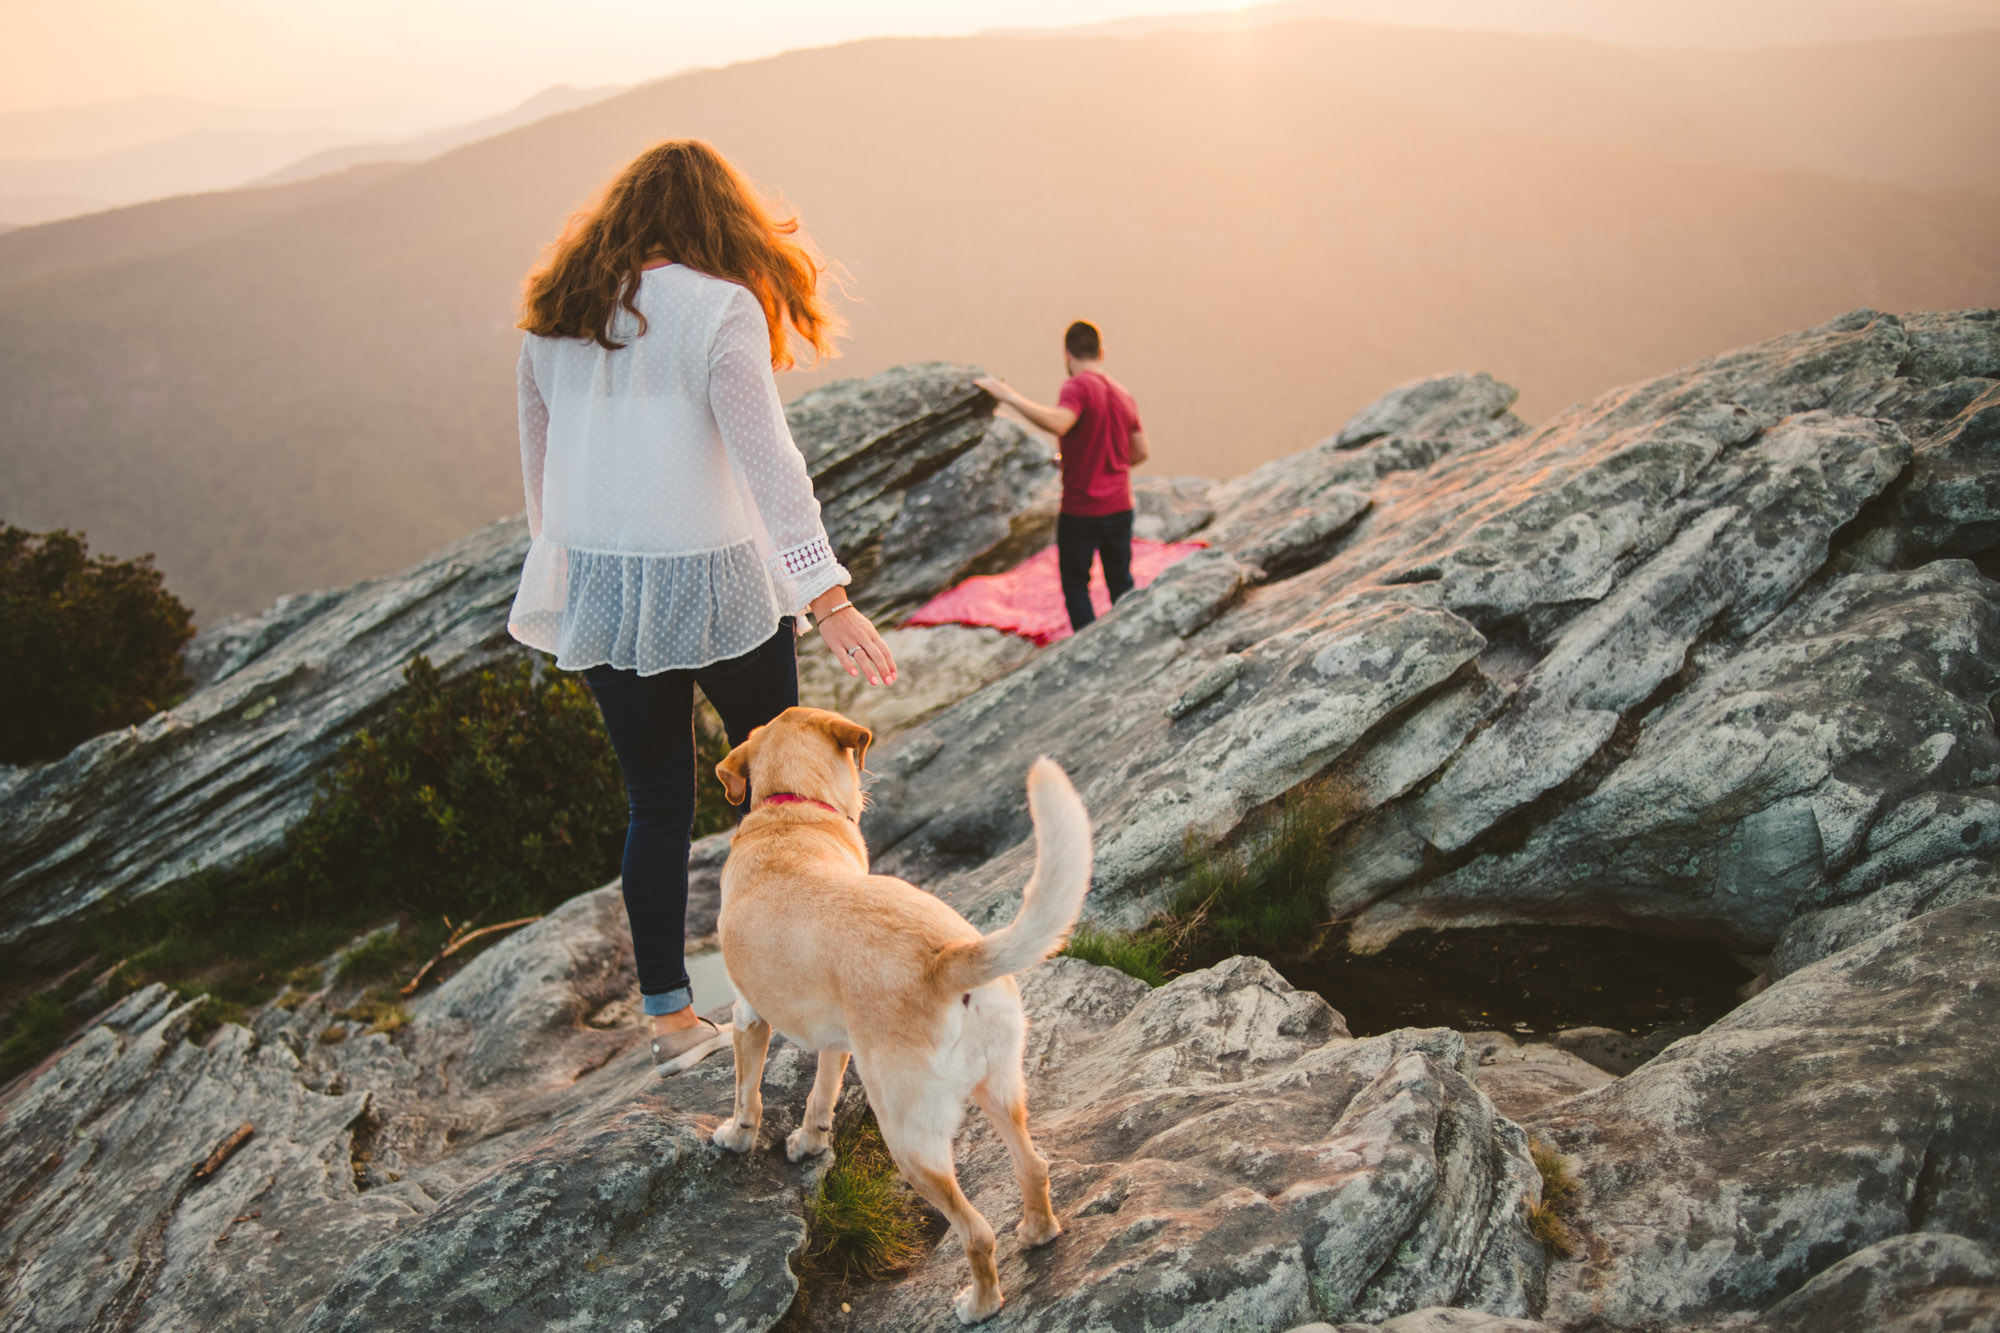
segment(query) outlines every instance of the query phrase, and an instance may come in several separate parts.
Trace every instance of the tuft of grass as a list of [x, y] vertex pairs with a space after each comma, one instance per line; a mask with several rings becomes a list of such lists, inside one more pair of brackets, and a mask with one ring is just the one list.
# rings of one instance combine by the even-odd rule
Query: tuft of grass
[[808, 1209], [810, 1237], [806, 1259], [815, 1267], [839, 1272], [846, 1279], [858, 1274], [872, 1280], [906, 1269], [923, 1256], [929, 1225], [928, 1213], [912, 1190], [904, 1183], [884, 1143], [871, 1110], [837, 1123], [832, 1150], [836, 1155]]
[[1106, 930], [1081, 922], [1072, 933], [1061, 954], [1100, 965], [1113, 967], [1157, 988], [1168, 980], [1167, 965], [1174, 942], [1170, 933], [1157, 927], [1131, 931]]
[[335, 1014], [342, 1019], [367, 1024], [366, 1034], [393, 1033], [402, 1029], [409, 1021], [410, 1016], [399, 1000], [398, 993], [392, 988], [378, 988]]
[[1189, 837], [1186, 846], [1186, 874], [1169, 898], [1167, 910], [1137, 930], [1119, 931], [1079, 925], [1061, 953], [1119, 969], [1156, 987], [1183, 971], [1241, 953], [1283, 957], [1309, 952], [1320, 929], [1326, 890], [1335, 873], [1334, 834], [1355, 812], [1351, 792], [1341, 784], [1323, 781], [1290, 793], [1260, 829], [1233, 849]]
[[1574, 1235], [1569, 1222], [1576, 1202], [1577, 1186], [1563, 1158], [1553, 1146], [1539, 1140], [1530, 1139], [1531, 1157], [1541, 1177], [1541, 1197], [1528, 1211], [1527, 1220], [1530, 1231], [1542, 1245], [1549, 1257], [1558, 1259], [1571, 1257], [1574, 1247]]
[[1308, 947], [1321, 921], [1326, 890], [1336, 870], [1332, 836], [1352, 814], [1352, 802], [1345, 788], [1322, 782], [1288, 793], [1262, 833], [1236, 849], [1224, 849], [1188, 838], [1186, 878], [1169, 899], [1167, 918], [1182, 923], [1200, 923], [1191, 932], [1209, 953], [1295, 954]]

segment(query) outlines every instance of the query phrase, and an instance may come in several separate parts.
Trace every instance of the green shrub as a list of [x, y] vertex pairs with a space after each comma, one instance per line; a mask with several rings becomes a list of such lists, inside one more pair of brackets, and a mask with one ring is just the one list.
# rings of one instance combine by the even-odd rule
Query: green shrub
[[11, 1010], [0, 1029], [5, 1035], [0, 1040], [0, 1083], [37, 1063], [59, 1045], [69, 1028], [62, 1001], [51, 994], [36, 994], [25, 997]]
[[615, 874], [626, 821], [625, 793], [594, 701], [579, 677], [555, 672], [540, 673], [523, 657], [447, 684], [421, 653], [408, 665], [393, 724], [377, 734], [364, 730], [344, 744], [335, 767], [322, 778], [313, 810], [289, 835], [288, 886], [304, 906], [341, 899], [455, 912], [527, 914]]
[[92, 944], [100, 957], [126, 959], [125, 974], [137, 982], [165, 981], [185, 995], [208, 992], [222, 1013], [261, 1003], [291, 986], [317, 985], [315, 964], [371, 926], [401, 922], [349, 953], [340, 970], [343, 983], [404, 981], [449, 938], [452, 920], [498, 921], [542, 912], [617, 875], [626, 820], [624, 790], [594, 702], [579, 678], [517, 660], [446, 683], [421, 654], [410, 662], [390, 720], [347, 741], [319, 783], [311, 810], [287, 835], [282, 852], [266, 864], [207, 876], [105, 912], [91, 923]]
[[181, 666], [183, 650], [194, 631], [189, 610], [167, 590], [149, 555], [131, 561], [88, 555], [84, 534], [60, 530], [38, 534], [0, 523], [0, 676], [8, 685], [0, 700], [0, 763], [19, 764], [58, 758], [86, 738], [148, 718], [178, 700], [190, 686]]

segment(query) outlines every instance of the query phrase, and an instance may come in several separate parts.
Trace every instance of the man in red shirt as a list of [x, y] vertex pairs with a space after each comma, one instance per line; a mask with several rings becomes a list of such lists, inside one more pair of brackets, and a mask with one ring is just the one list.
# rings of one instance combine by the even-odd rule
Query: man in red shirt
[[1063, 491], [1057, 527], [1058, 562], [1066, 607], [1073, 631], [1080, 631], [1095, 618], [1087, 590], [1093, 555], [1101, 560], [1109, 596], [1114, 603], [1134, 586], [1130, 571], [1134, 503], [1129, 469], [1150, 457], [1134, 397], [1103, 371], [1099, 329], [1086, 320], [1070, 324], [1064, 336], [1066, 379], [1054, 408], [1034, 403], [997, 378], [980, 378], [978, 386], [1021, 413], [1033, 424], [1058, 436]]

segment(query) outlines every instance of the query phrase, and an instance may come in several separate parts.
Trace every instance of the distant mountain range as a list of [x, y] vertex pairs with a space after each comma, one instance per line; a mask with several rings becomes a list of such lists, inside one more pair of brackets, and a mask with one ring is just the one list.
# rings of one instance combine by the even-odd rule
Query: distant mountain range
[[788, 198], [854, 279], [848, 357], [782, 382], [788, 397], [829, 378], [925, 358], [979, 362], [1047, 399], [1059, 379], [1059, 329], [1077, 315], [1102, 322], [1114, 372], [1138, 394], [1161, 471], [1231, 474], [1320, 437], [1389, 384], [1442, 369], [1483, 368], [1521, 386], [1529, 419], [1720, 347], [1752, 342], [1862, 304], [1897, 310], [2000, 304], [1993, 136], [2000, 119], [2000, 33], [1768, 51], [1636, 51], [1561, 38], [1405, 31], [1310, 22], [1230, 34], [871, 41], [687, 74], [489, 137], [416, 165], [378, 165], [286, 185], [158, 203], [0, 235], [0, 517], [34, 527], [86, 527], [97, 550], [156, 553], [170, 583], [206, 617], [403, 566], [485, 519], [520, 508], [512, 384], [518, 281], [568, 213], [641, 145], [669, 134], [709, 137]]
[[1577, 0], [1285, 0], [1218, 12], [1137, 17], [1066, 30], [1077, 34], [1133, 36], [1172, 30], [1230, 30], [1306, 19], [1423, 28], [1579, 37], [1632, 45], [1742, 49], [1954, 33], [2000, 27], [2000, 0]]
[[171, 196], [301, 180], [369, 162], [418, 160], [611, 95], [615, 88], [580, 89], [559, 85], [499, 114], [416, 135], [374, 140], [350, 127], [288, 124], [280, 113], [262, 114], [167, 97], [0, 116], [0, 222], [30, 224]]

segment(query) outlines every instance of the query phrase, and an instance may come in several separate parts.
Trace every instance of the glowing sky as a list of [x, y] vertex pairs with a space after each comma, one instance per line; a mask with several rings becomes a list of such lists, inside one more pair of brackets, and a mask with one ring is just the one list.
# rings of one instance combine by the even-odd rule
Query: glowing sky
[[693, 66], [723, 64], [794, 48], [889, 34], [957, 34], [999, 27], [1075, 25], [1134, 14], [1232, 8], [1228, 0], [0, 0], [0, 112], [162, 94], [244, 105], [299, 107], [400, 104], [468, 112], [493, 111], [557, 82], [586, 86], [640, 82]]

